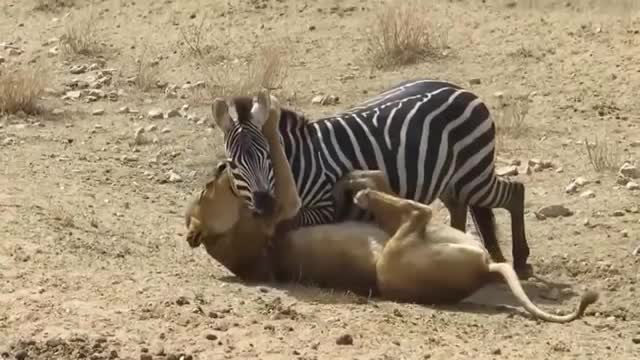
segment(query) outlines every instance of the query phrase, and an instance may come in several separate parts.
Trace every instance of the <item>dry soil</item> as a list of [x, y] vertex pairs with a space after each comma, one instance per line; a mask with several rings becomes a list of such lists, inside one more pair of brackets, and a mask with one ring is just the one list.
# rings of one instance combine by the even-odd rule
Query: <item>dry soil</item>
[[[41, 68], [47, 91], [42, 95], [43, 115], [7, 115], [0, 118], [0, 347], [1, 358], [54, 359], [290, 359], [516, 359], [531, 358], [630, 359], [640, 357], [639, 258], [631, 253], [640, 243], [640, 193], [618, 183], [616, 172], [624, 160], [640, 160], [640, 11], [631, 1], [421, 1], [435, 35], [447, 44], [441, 55], [412, 65], [386, 70], [372, 69], [366, 56], [366, 30], [375, 23], [376, 1], [352, 0], [333, 1], [139, 0], [76, 1], [76, 6], [34, 10], [38, 4], [56, 1], [3, 0], [0, 6], [0, 41], [1, 71]], [[437, 308], [380, 301], [303, 287], [253, 286], [241, 283], [200, 249], [191, 250], [184, 240], [183, 211], [189, 198], [202, 185], [221, 153], [221, 134], [210, 123], [210, 93], [196, 83], [230, 83], [247, 75], [246, 63], [276, 44], [287, 49], [286, 75], [274, 91], [288, 104], [314, 118], [347, 107], [399, 81], [416, 77], [445, 79], [470, 88], [490, 104], [500, 127], [499, 167], [518, 159], [527, 191], [527, 230], [535, 272], [555, 285], [535, 280], [525, 282], [532, 299], [548, 311], [570, 311], [586, 286], [601, 291], [601, 297], [584, 318], [566, 325], [537, 322], [522, 312], [502, 285], [491, 286], [459, 306]], [[90, 47], [88, 56], [69, 53], [59, 42], [73, 25]], [[599, 142], [598, 152], [610, 155], [603, 171], [595, 171], [588, 158], [584, 141]], [[541, 219], [534, 214], [542, 206], [561, 204], [572, 210], [571, 216]], [[509, 222], [503, 211], [498, 211], [502, 248], [510, 254]], [[197, 40], [194, 50], [228, 65], [205, 67], [183, 39]], [[329, 107], [310, 103], [316, 95], [338, 95], [340, 102]], [[187, 112], [151, 119], [148, 111], [180, 109], [187, 103]], [[571, 194], [564, 190], [578, 176], [588, 181]], [[536, 159], [550, 162], [550, 167], [536, 166]], [[140, 126], [146, 130], [136, 141], [135, 132]], [[95, 40], [102, 51], [91, 48]]]

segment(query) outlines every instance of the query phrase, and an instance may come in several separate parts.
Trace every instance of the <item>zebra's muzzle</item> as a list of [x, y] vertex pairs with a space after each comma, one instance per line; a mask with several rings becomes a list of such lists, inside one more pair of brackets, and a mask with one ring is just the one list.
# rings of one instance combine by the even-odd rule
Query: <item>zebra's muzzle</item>
[[267, 191], [259, 191], [253, 193], [254, 210], [254, 214], [260, 216], [271, 216], [275, 209], [275, 198]]

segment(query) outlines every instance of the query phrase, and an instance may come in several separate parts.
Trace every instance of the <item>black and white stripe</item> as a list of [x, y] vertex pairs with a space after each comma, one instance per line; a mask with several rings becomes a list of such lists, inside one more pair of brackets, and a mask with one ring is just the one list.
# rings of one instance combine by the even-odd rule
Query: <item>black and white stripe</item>
[[[399, 196], [428, 204], [441, 197], [451, 212], [453, 207], [461, 209], [464, 219], [452, 217], [452, 224], [458, 228], [466, 223], [466, 209], [468, 205], [488, 248], [495, 239], [492, 208], [506, 208], [512, 212], [512, 229], [514, 237], [514, 257], [524, 265], [529, 252], [524, 235], [523, 206], [525, 189], [521, 183], [499, 179], [495, 173], [495, 127], [486, 105], [474, 94], [448, 82], [431, 80], [417, 80], [404, 82], [344, 112], [310, 122], [300, 114], [282, 108], [279, 128], [286, 155], [290, 163], [302, 202], [299, 224], [305, 226], [334, 222], [332, 188], [340, 178], [353, 170], [382, 170], [387, 176], [392, 188]], [[265, 138], [239, 141], [227, 135], [227, 153], [243, 169], [244, 181], [251, 189], [256, 179], [270, 179], [272, 171], [263, 166], [268, 147]], [[251, 158], [258, 166], [251, 165], [246, 158]]]

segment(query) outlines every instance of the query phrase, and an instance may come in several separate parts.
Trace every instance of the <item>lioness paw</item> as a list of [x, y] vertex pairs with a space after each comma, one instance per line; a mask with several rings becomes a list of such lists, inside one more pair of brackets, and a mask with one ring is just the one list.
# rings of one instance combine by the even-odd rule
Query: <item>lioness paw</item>
[[370, 191], [369, 189], [365, 189], [357, 192], [353, 200], [356, 205], [363, 209], [367, 209], [369, 204], [369, 199]]

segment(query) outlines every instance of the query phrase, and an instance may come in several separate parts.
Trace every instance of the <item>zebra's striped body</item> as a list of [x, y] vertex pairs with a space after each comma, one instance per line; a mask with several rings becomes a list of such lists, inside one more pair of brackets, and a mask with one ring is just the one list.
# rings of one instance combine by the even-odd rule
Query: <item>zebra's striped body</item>
[[[474, 94], [455, 85], [442, 81], [416, 80], [404, 82], [344, 112], [314, 121], [309, 121], [299, 114], [282, 108], [279, 128], [285, 151], [292, 169], [302, 204], [298, 221], [301, 226], [328, 223], [335, 221], [332, 190], [335, 184], [341, 177], [353, 170], [382, 170], [387, 176], [392, 189], [401, 197], [428, 204], [438, 198], [442, 199], [452, 213], [452, 226], [464, 228], [468, 203], [488, 249], [495, 238], [491, 208], [504, 207], [512, 211], [512, 218], [522, 216], [511, 228], [521, 225], [521, 229], [514, 229], [514, 261], [524, 265], [529, 251], [524, 238], [524, 220], [519, 208], [511, 209], [514, 202], [524, 202], [523, 184], [497, 179], [494, 169], [495, 141], [495, 127], [486, 105]], [[227, 142], [227, 155], [233, 159], [259, 158], [267, 156], [264, 146], [244, 146]], [[249, 179], [235, 179], [254, 192], [251, 183], [272, 182], [272, 170], [265, 171], [263, 166], [254, 168], [248, 166], [243, 172]], [[251, 122], [238, 117], [236, 128], [251, 127]], [[240, 142], [247, 145], [259, 141], [255, 140]], [[240, 106], [242, 101], [236, 98], [236, 107]], [[253, 203], [252, 197], [247, 195], [248, 202]], [[236, 161], [241, 166], [248, 161]], [[516, 242], [521, 235], [523, 242]]]

